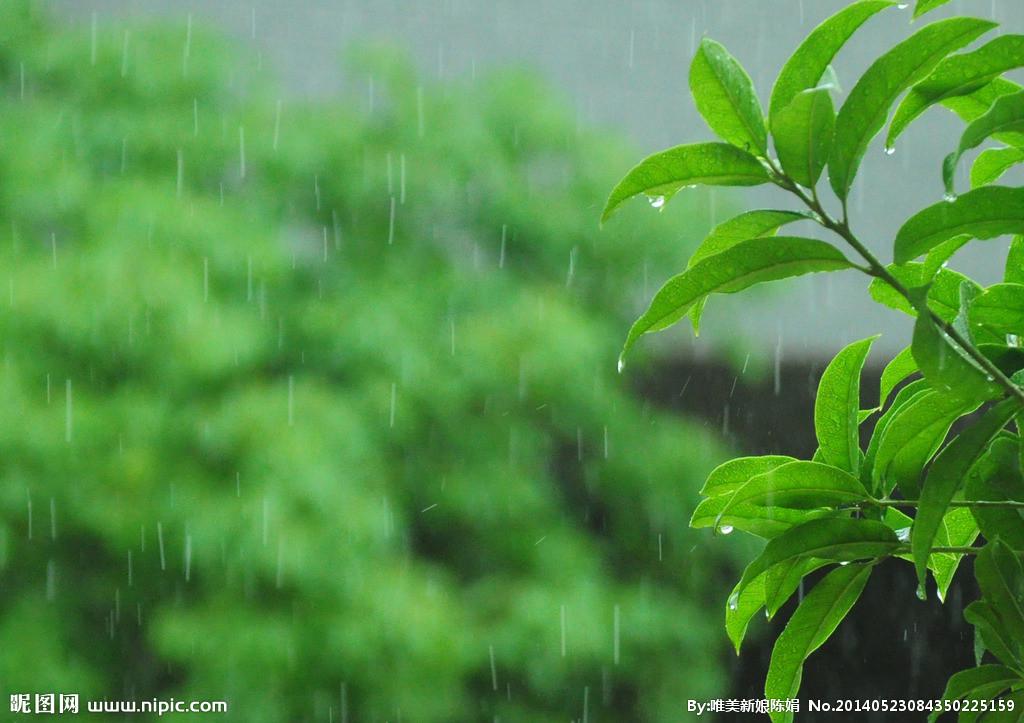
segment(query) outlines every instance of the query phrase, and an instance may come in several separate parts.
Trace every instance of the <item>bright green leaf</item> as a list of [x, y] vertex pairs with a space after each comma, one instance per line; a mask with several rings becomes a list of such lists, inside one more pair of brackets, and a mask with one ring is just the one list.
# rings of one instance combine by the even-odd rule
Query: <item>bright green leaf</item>
[[606, 221], [623, 202], [643, 193], [665, 202], [683, 187], [696, 185], [735, 186], [749, 186], [767, 183], [770, 179], [764, 166], [753, 156], [729, 144], [721, 143], [698, 143], [678, 146], [649, 156], [628, 172], [611, 193], [602, 215], [602, 223]]
[[962, 155], [995, 134], [1024, 131], [1024, 91], [1000, 97], [986, 113], [969, 124], [963, 133], [957, 150], [946, 158], [943, 163], [943, 178], [948, 191], [952, 192], [954, 185], [956, 168]]
[[737, 656], [740, 652], [742, 643], [751, 620], [754, 616], [764, 605], [764, 575], [760, 575], [740, 593], [735, 587], [728, 599], [725, 612], [725, 626], [729, 639], [733, 643]]
[[985, 186], [970, 191], [951, 202], [941, 202], [924, 209], [913, 216], [900, 228], [895, 240], [895, 262], [901, 264], [912, 260], [951, 238], [964, 234], [980, 239], [989, 239], [1005, 234], [1024, 233], [1024, 188], [1014, 188], [998, 186]]
[[1006, 261], [1004, 277], [1004, 282], [1024, 284], [1024, 237], [1020, 236], [1016, 236], [1011, 242]]
[[747, 565], [737, 590], [742, 591], [753, 579], [772, 567], [796, 557], [816, 558], [840, 562], [879, 558], [891, 554], [900, 544], [893, 530], [884, 524], [873, 520], [837, 517], [810, 520], [769, 541], [760, 555]]
[[692, 62], [689, 77], [690, 88], [697, 108], [709, 126], [720, 138], [748, 152], [763, 156], [767, 155], [766, 131], [763, 114], [750, 77], [736, 59], [720, 43], [704, 37]]
[[816, 570], [831, 563], [827, 561], [814, 558], [802, 558], [798, 557], [770, 568], [764, 573], [764, 604], [767, 616], [771, 619], [799, 587], [804, 577]]
[[1013, 147], [986, 149], [980, 153], [972, 165], [970, 175], [971, 188], [989, 185], [999, 180], [1009, 169], [1018, 164], [1024, 162], [1024, 149]]
[[[929, 269], [927, 263], [909, 262], [901, 265], [893, 264], [887, 266], [887, 270], [907, 289], [915, 289], [930, 284], [927, 298], [928, 306], [942, 318], [950, 322], [955, 318], [959, 310], [959, 291], [963, 282], [970, 282], [969, 278], [960, 273], [948, 268], [939, 268], [933, 276], [929, 276]], [[882, 279], [874, 278], [869, 286], [869, 293], [876, 302], [916, 317], [918, 312], [906, 297]]]
[[832, 271], [851, 268], [852, 264], [835, 247], [820, 241], [796, 237], [773, 237], [746, 241], [702, 261], [671, 279], [657, 292], [648, 309], [631, 327], [620, 358], [626, 354], [641, 335], [666, 328], [681, 319], [695, 302], [712, 293], [735, 293], [756, 284], [821, 271]]
[[829, 90], [822, 87], [800, 92], [790, 103], [771, 117], [771, 128], [775, 146], [782, 167], [791, 178], [804, 187], [811, 188], [815, 185], [828, 159], [832, 144], [835, 119], [835, 114]]
[[859, 479], [839, 468], [817, 462], [798, 460], [780, 466], [768, 472], [753, 477], [745, 484], [735, 490], [722, 512], [723, 517], [733, 508], [742, 504], [805, 509], [835, 506], [846, 503], [867, 500], [867, 492]]
[[829, 179], [835, 193], [843, 200], [847, 197], [860, 163], [870, 141], [884, 125], [891, 105], [902, 92], [928, 74], [945, 56], [970, 42], [996, 25], [992, 22], [973, 18], [953, 18], [928, 25], [894, 47], [875, 61], [851, 90], [836, 119], [834, 144], [829, 164]]
[[[697, 262], [749, 239], [773, 236], [783, 225], [812, 218], [808, 213], [776, 210], [754, 210], [739, 215], [716, 226], [693, 253], [688, 262], [688, 269]], [[693, 306], [689, 313], [695, 334], [699, 332], [700, 321], [707, 299], [702, 299]]]
[[887, 147], [892, 147], [896, 139], [908, 125], [930, 107], [948, 98], [969, 94], [984, 86], [1000, 74], [1024, 65], [1024, 36], [1009, 34], [998, 37], [974, 51], [950, 56], [941, 61], [929, 76], [914, 86], [897, 108], [890, 127], [886, 142]]
[[811, 32], [785, 64], [780, 73], [773, 88], [769, 105], [769, 115], [773, 116], [788, 105], [798, 93], [817, 86], [837, 53], [857, 29], [868, 19], [879, 11], [895, 4], [884, 0], [862, 0], [846, 7], [826, 20]]
[[725, 510], [729, 502], [729, 496], [719, 496], [703, 500], [694, 511], [690, 521], [690, 526], [695, 529], [711, 527], [723, 531], [739, 530], [764, 539], [771, 539], [806, 521], [831, 514], [832, 510], [822, 510], [794, 509], [776, 506], [767, 507], [750, 504], [733, 505], [725, 514]]
[[[804, 661], [827, 640], [857, 601], [867, 582], [871, 572], [871, 566], [858, 564], [834, 569], [817, 584], [800, 604], [775, 643], [765, 683], [765, 698], [787, 700], [798, 696]], [[793, 721], [793, 712], [772, 712], [771, 717], [774, 723]]]
[[[943, 517], [934, 541], [934, 547], [965, 547], [971, 545], [979, 535], [979, 528], [969, 508], [957, 507], [949, 510]], [[928, 562], [928, 566], [932, 571], [940, 601], [944, 601], [949, 587], [963, 557], [961, 553], [942, 552], [930, 554]]]
[[[986, 113], [998, 98], [1021, 91], [1021, 86], [1000, 76], [990, 83], [967, 95], [948, 98], [942, 101], [942, 105], [952, 111], [964, 121], [970, 123]], [[994, 139], [1008, 146], [1024, 147], [1024, 134], [1016, 132], [997, 134]]]
[[699, 494], [710, 497], [730, 494], [755, 476], [772, 470], [783, 464], [796, 461], [793, 457], [781, 455], [763, 455], [737, 458], [724, 462], [713, 470], [709, 475]]
[[880, 384], [879, 409], [884, 407], [895, 386], [912, 374], [918, 371], [916, 363], [913, 358], [911, 347], [907, 347], [898, 354], [886, 365], [881, 376]]
[[860, 458], [858, 412], [860, 408], [860, 375], [873, 343], [879, 337], [875, 336], [851, 344], [838, 353], [826, 368], [821, 378], [815, 399], [814, 420], [816, 435], [825, 462], [848, 472], [855, 476], [859, 473]]
[[978, 422], [961, 433], [940, 452], [931, 467], [923, 485], [911, 537], [911, 546], [920, 586], [923, 590], [929, 555], [949, 506], [971, 469], [983, 456], [992, 440], [1020, 410], [1017, 400], [1005, 400], [986, 412]]
[[921, 16], [949, 2], [949, 0], [918, 0], [914, 10], [913, 17], [916, 18]]

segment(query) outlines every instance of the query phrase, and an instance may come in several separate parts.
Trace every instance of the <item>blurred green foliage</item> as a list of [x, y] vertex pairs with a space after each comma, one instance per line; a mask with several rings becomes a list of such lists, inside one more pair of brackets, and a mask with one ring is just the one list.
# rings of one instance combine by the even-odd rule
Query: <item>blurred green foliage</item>
[[278, 96], [222, 38], [181, 27], [56, 27], [30, 4], [0, 5], [0, 350], [0, 687], [3, 693], [65, 691], [95, 698], [227, 699], [233, 721], [410, 720], [568, 720], [588, 709], [589, 720], [677, 720], [685, 700], [723, 692], [720, 594], [731, 563], [686, 529], [696, 488], [721, 451], [710, 431], [642, 406], [614, 373], [625, 288], [644, 300], [646, 279], [679, 267], [706, 223], [700, 194], [672, 210], [669, 224], [648, 211], [601, 233], [595, 225], [606, 187], [633, 154], [612, 138], [584, 130], [534, 79], [515, 72], [441, 86], [423, 84], [407, 62], [371, 47], [352, 60], [352, 94], [343, 100], [302, 104]]

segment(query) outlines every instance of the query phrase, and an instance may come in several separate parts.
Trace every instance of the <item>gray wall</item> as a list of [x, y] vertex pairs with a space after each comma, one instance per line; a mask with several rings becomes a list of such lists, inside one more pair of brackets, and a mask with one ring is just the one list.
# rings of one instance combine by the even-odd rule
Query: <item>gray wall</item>
[[[687, 69], [695, 41], [706, 34], [724, 43], [751, 72], [762, 98], [767, 98], [776, 72], [791, 51], [815, 24], [848, 3], [844, 0], [462, 0], [236, 0], [191, 3], [172, 0], [50, 0], [57, 14], [74, 23], [117, 23], [123, 18], [164, 17], [185, 27], [187, 14], [212, 20], [243, 41], [252, 53], [242, 61], [272, 67], [295, 97], [312, 97], [335, 92], [343, 82], [338, 56], [347, 44], [371, 38], [389, 39], [410, 49], [427, 74], [442, 78], [465, 75], [488, 66], [512, 62], [540, 68], [575, 104], [581, 120], [624, 129], [642, 152], [709, 137], [710, 133], [694, 110], [687, 89]], [[718, 299], [710, 308], [704, 338], [692, 341], [687, 330], [672, 330], [670, 342], [703, 351], [713, 345], [714, 330], [731, 310], [745, 309], [729, 318], [757, 339], [756, 349], [792, 356], [828, 354], [844, 343], [885, 329], [879, 348], [895, 351], [907, 340], [910, 325], [899, 315], [866, 302], [863, 278], [851, 273], [807, 278], [759, 297], [753, 306], [737, 298]], [[893, 156], [885, 155], [878, 139], [869, 151], [861, 174], [873, 180], [858, 184], [850, 202], [855, 229], [885, 259], [895, 230], [910, 213], [943, 197], [939, 171], [942, 156], [950, 150], [961, 124], [944, 110], [933, 110], [901, 139]], [[886, 11], [869, 22], [836, 62], [840, 80], [846, 91], [881, 50], [910, 31], [910, 8]], [[959, 11], [997, 18], [1004, 25], [998, 32], [1024, 32], [1024, 4], [1018, 0], [957, 0], [928, 20]], [[989, 242], [957, 258], [956, 265], [988, 282], [996, 280], [1006, 242]], [[789, 203], [778, 191], [755, 189], [739, 200], [767, 207]], [[657, 270], [658, 280], [668, 277], [674, 269]]]

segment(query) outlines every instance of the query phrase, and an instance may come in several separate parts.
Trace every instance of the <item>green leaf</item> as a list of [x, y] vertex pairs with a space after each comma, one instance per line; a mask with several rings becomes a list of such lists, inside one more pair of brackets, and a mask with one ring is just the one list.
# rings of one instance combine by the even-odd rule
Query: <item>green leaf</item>
[[1004, 282], [1024, 284], [1024, 237], [1020, 236], [1016, 236], [1011, 242], [1006, 261], [1004, 277]]
[[929, 317], [920, 317], [915, 323], [912, 346], [913, 355], [919, 369], [932, 386], [953, 397], [983, 401], [1000, 395], [1001, 387], [989, 378], [985, 370], [978, 365], [949, 334], [940, 330]]
[[775, 146], [782, 167], [793, 180], [807, 188], [812, 188], [816, 183], [828, 159], [832, 145], [835, 114], [829, 90], [825, 88], [817, 88], [798, 93], [790, 104], [773, 115], [771, 119], [771, 128]]
[[976, 557], [974, 569], [983, 597], [994, 613], [1006, 638], [1014, 642], [1014, 650], [1018, 650], [1024, 638], [1024, 575], [1018, 556], [999, 540], [995, 540], [988, 543]]
[[[812, 218], [808, 213], [774, 210], [754, 210], [739, 215], [716, 226], [698, 247], [688, 261], [688, 268], [699, 261], [716, 254], [746, 240], [774, 236], [781, 227], [787, 224]], [[693, 306], [689, 313], [695, 334], [699, 332], [700, 321], [706, 302], [705, 298]]]
[[895, 240], [895, 260], [899, 265], [914, 259], [953, 237], [966, 234], [979, 239], [989, 239], [1006, 234], [1024, 233], [1024, 188], [1014, 188], [998, 186], [985, 186], [970, 191], [951, 202], [941, 202], [924, 209], [913, 216], [900, 228]]
[[792, 528], [809, 520], [825, 516], [835, 511], [828, 509], [808, 510], [774, 506], [769, 507], [750, 504], [741, 504], [733, 506], [724, 514], [726, 507], [729, 503], [730, 496], [719, 496], [706, 499], [699, 503], [690, 520], [690, 527], [696, 529], [712, 527], [722, 531], [734, 529], [765, 539], [775, 538]]
[[918, 371], [916, 363], [913, 358], [911, 347], [907, 347], [900, 352], [887, 364], [882, 373], [880, 382], [879, 409], [884, 407], [895, 386], [912, 374]]
[[1018, 164], [1024, 162], [1024, 149], [1011, 147], [987, 149], [979, 154], [972, 166], [970, 174], [970, 181], [972, 188], [989, 185], [999, 180], [1009, 169]]
[[861, 454], [859, 443], [858, 414], [860, 407], [860, 375], [873, 343], [878, 335], [851, 344], [838, 353], [825, 370], [820, 380], [815, 400], [814, 418], [815, 430], [824, 461], [855, 476], [859, 473]]
[[[999, 665], [983, 665], [955, 673], [948, 681], [941, 699], [951, 701], [974, 700], [991, 700], [1015, 684], [1023, 682], [1019, 673], [1007, 667]], [[941, 708], [932, 712], [928, 718], [929, 723], [933, 723], [942, 712]]]
[[[995, 79], [990, 83], [967, 95], [948, 98], [942, 101], [942, 105], [952, 111], [964, 121], [970, 123], [987, 112], [999, 97], [1021, 91], [1021, 86], [1002, 77]], [[1024, 146], [1024, 133], [1001, 133], [994, 136], [995, 140], [1009, 146], [1020, 147]]]
[[921, 16], [949, 2], [949, 0], [918, 0], [914, 10], [913, 17], [916, 18]]
[[1006, 400], [987, 411], [977, 423], [961, 433], [940, 452], [931, 467], [923, 485], [911, 537], [911, 547], [920, 587], [923, 593], [928, 559], [949, 506], [971, 469], [982, 457], [993, 439], [1020, 410], [1019, 404], [1014, 400]]
[[874, 495], [880, 494], [879, 479], [875, 472], [877, 455], [881, 440], [886, 437], [888, 427], [896, 416], [908, 403], [914, 400], [924, 392], [929, 390], [928, 383], [923, 379], [917, 379], [904, 386], [895, 396], [889, 407], [875, 423], [862, 465], [861, 478], [868, 485]]
[[1008, 34], [998, 37], [974, 51], [950, 56], [943, 60], [929, 76], [914, 86], [898, 107], [891, 123], [886, 143], [887, 147], [893, 147], [896, 139], [908, 125], [930, 107], [948, 98], [969, 94], [984, 86], [1000, 74], [1024, 65], [1024, 36]]
[[817, 86], [837, 53], [857, 29], [868, 19], [879, 11], [896, 4], [885, 0], [862, 0], [852, 4], [830, 17], [812, 31], [784, 65], [773, 87], [769, 105], [770, 118], [788, 105], [798, 93]]
[[725, 462], [712, 470], [699, 494], [710, 497], [730, 494], [747, 482], [753, 477], [772, 470], [786, 463], [796, 461], [793, 457], [781, 455], [765, 455], [736, 458]]
[[761, 575], [741, 592], [734, 588], [727, 601], [725, 613], [725, 627], [729, 638], [733, 645], [738, 656], [752, 617], [764, 606], [764, 584], [765, 576]]
[[964, 610], [964, 619], [976, 628], [976, 636], [981, 638], [986, 649], [993, 653], [999, 660], [1008, 665], [1021, 665], [1020, 644], [1011, 637], [991, 604], [984, 600], [978, 600], [967, 606]]
[[766, 613], [770, 620], [799, 587], [803, 578], [812, 572], [831, 563], [827, 561], [814, 558], [802, 558], [798, 557], [772, 567], [764, 573], [764, 597]]
[[[979, 535], [979, 528], [969, 508], [958, 507], [949, 510], [943, 517], [934, 541], [935, 547], [965, 547], [971, 545]], [[944, 602], [949, 587], [963, 557], [961, 553], [940, 552], [930, 554], [928, 565], [936, 582], [938, 599]]]
[[838, 517], [831, 517], [811, 520], [797, 526], [768, 542], [761, 554], [747, 566], [737, 588], [740, 592], [756, 577], [776, 565], [790, 560], [795, 557], [816, 558], [840, 562], [878, 558], [891, 554], [900, 544], [893, 530], [884, 524], [873, 520]]
[[851, 268], [852, 264], [835, 247], [820, 241], [796, 237], [772, 237], [745, 241], [702, 261], [671, 279], [657, 292], [648, 309], [632, 326], [627, 337], [620, 360], [643, 334], [667, 328], [682, 318], [694, 303], [712, 293], [735, 293], [756, 284], [821, 271], [832, 271]]
[[766, 131], [763, 114], [750, 77], [736, 59], [720, 43], [704, 37], [691, 65], [689, 77], [690, 88], [697, 108], [711, 129], [724, 140], [743, 150], [763, 156], [767, 155]]
[[954, 187], [955, 173], [960, 157], [969, 150], [976, 147], [994, 134], [1024, 131], [1024, 90], [1018, 93], [1002, 96], [996, 100], [989, 111], [969, 124], [963, 133], [957, 150], [946, 158], [943, 163], [943, 177], [947, 190], [951, 193]]
[[602, 223], [606, 221], [623, 202], [641, 194], [662, 198], [665, 202], [683, 187], [701, 184], [719, 186], [749, 186], [767, 183], [770, 179], [764, 166], [753, 156], [729, 144], [721, 143], [696, 143], [674, 147], [648, 157], [628, 172], [611, 193], [602, 215]]
[[839, 112], [836, 120], [833, 150], [829, 163], [829, 179], [833, 189], [840, 199], [846, 199], [861, 161], [869, 143], [884, 125], [891, 105], [902, 92], [925, 76], [948, 54], [965, 45], [997, 25], [989, 21], [971, 18], [952, 18], [928, 25], [895, 46], [872, 64], [853, 88]]
[[973, 300], [968, 311], [971, 328], [984, 328], [1001, 335], [1010, 334], [1024, 336], [1024, 284], [1010, 283], [1004, 283], [991, 286]]
[[[795, 698], [799, 691], [804, 661], [825, 642], [846, 616], [861, 594], [871, 573], [871, 565], [851, 565], [834, 569], [819, 582], [803, 600], [776, 641], [771, 658], [765, 684], [765, 698], [785, 700]], [[775, 723], [792, 721], [793, 712], [771, 712], [771, 718]]]
[[938, 273], [943, 270], [943, 266], [949, 261], [956, 252], [971, 240], [971, 236], [965, 234], [950, 239], [933, 248], [926, 256], [923, 271], [923, 277], [926, 282], [931, 282]]
[[723, 517], [733, 508], [742, 504], [803, 509], [833, 507], [841, 504], [866, 500], [867, 492], [860, 480], [841, 469], [818, 462], [798, 460], [780, 466], [768, 472], [753, 477], [745, 484], [735, 490], [722, 512]]
[[[946, 321], [953, 321], [959, 310], [961, 285], [965, 282], [973, 283], [969, 278], [958, 272], [945, 268], [939, 268], [933, 276], [929, 276], [929, 267], [928, 263], [910, 262], [901, 265], [891, 264], [886, 268], [906, 289], [916, 289], [930, 284], [927, 297], [928, 306]], [[874, 300], [889, 307], [916, 317], [917, 311], [908, 299], [882, 279], [874, 278], [869, 286], [869, 292]]]
[[[971, 471], [965, 483], [965, 498], [973, 500], [1003, 501], [1008, 500], [1024, 501], [1024, 480], [1021, 476], [1019, 460], [1020, 445], [1018, 440], [1001, 436], [993, 442], [985, 455]], [[998, 538], [1016, 549], [1024, 549], [1024, 518], [1020, 509], [981, 506], [970, 509], [984, 537], [990, 540]]]
[[976, 401], [965, 400], [938, 390], [929, 389], [915, 393], [903, 406], [897, 408], [880, 433], [876, 428], [876, 435], [880, 435], [873, 462], [872, 479], [876, 490], [890, 491], [896, 486], [909, 491], [915, 491], [923, 468], [938, 449], [956, 419], [972, 411], [980, 404]]

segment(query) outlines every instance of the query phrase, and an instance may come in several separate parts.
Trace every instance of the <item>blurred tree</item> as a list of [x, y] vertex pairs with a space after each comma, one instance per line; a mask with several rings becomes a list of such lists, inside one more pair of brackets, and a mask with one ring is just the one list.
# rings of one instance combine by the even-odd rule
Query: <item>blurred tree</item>
[[0, 397], [0, 687], [6, 692], [75, 691], [92, 698], [228, 699], [233, 721], [548, 720], [677, 720], [686, 699], [724, 691], [720, 591], [701, 593], [732, 564], [686, 528], [696, 488], [721, 451], [709, 431], [643, 407], [614, 374], [625, 287], [646, 299], [646, 278], [678, 266], [707, 223], [701, 195], [673, 210], [672, 224], [644, 214], [601, 234], [594, 225], [605, 190], [630, 153], [612, 138], [584, 130], [529, 76], [512, 72], [445, 86], [424, 85], [406, 62], [378, 49], [364, 49], [352, 63], [355, 92], [343, 102], [283, 103], [222, 41], [196, 27], [67, 29], [52, 25], [29, 3], [0, 5], [0, 210], [2, 287]]

